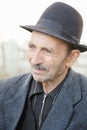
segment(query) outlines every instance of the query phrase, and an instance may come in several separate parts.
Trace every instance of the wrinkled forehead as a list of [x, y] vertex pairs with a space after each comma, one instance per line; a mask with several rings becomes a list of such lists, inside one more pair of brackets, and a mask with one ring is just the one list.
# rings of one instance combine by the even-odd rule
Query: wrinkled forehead
[[34, 44], [39, 44], [44, 45], [50, 47], [48, 46], [53, 46], [56, 47], [54, 46], [58, 47], [56, 46], [60, 47], [58, 46], [64, 47], [62, 46], [67, 47], [68, 42], [67, 44], [66, 42], [62, 40], [51, 36], [37, 31], [33, 31], [30, 39], [30, 42]]

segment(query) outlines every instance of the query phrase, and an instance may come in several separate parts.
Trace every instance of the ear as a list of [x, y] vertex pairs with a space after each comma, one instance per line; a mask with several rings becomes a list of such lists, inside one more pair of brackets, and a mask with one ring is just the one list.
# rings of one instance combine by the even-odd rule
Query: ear
[[66, 62], [66, 66], [69, 68], [73, 65], [79, 56], [80, 55], [80, 51], [78, 50], [72, 50], [68, 57], [67, 56]]

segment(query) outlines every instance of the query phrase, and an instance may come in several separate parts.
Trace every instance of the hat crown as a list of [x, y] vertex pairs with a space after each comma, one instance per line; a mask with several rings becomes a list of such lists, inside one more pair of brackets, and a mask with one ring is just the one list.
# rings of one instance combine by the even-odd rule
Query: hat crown
[[82, 32], [83, 26], [83, 21], [81, 16], [78, 11], [69, 5], [66, 4], [61, 2], [58, 2], [54, 3], [47, 8], [43, 13], [39, 19], [35, 26], [28, 25], [24, 26], [20, 26], [23, 28], [31, 32], [34, 31], [38, 31], [45, 34], [58, 38], [66, 42], [67, 42], [73, 47], [81, 51], [82, 52], [87, 51], [87, 46], [80, 44], [79, 44]]
[[58, 2], [57, 2], [53, 4], [46, 9], [41, 16], [38, 22], [38, 23], [43, 19], [49, 20], [56, 23], [56, 24], [60, 24], [62, 27], [64, 32], [65, 30], [70, 36], [71, 37], [73, 36], [74, 37], [79, 40], [77, 40], [79, 43], [82, 32], [83, 26], [83, 21], [81, 15], [72, 7], [64, 3]]

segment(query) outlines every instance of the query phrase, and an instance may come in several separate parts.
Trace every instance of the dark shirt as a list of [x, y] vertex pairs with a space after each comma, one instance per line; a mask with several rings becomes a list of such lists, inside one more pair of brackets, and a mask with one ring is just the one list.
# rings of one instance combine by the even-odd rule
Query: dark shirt
[[19, 121], [19, 123], [16, 129], [17, 130], [31, 130], [29, 129], [36, 130], [40, 130], [40, 129], [42, 126], [50, 111], [55, 101], [57, 96], [58, 96], [60, 91], [62, 88], [63, 84], [65, 80], [60, 83], [53, 91], [46, 95], [43, 90], [43, 88], [41, 84], [42, 83], [37, 83], [37, 82], [33, 80], [32, 85], [31, 83], [31, 88], [28, 94], [24, 109], [21, 117]]
[[59, 93], [62, 87], [62, 83], [56, 87], [53, 91], [48, 94], [45, 94], [43, 90], [43, 88], [41, 84], [42, 83], [38, 83], [34, 81], [32, 85], [31, 90], [29, 96], [30, 99], [31, 97], [32, 108], [35, 119], [36, 129], [34, 130], [39, 130], [43, 124], [47, 116], [51, 109], [53, 104], [55, 101], [55, 100]]

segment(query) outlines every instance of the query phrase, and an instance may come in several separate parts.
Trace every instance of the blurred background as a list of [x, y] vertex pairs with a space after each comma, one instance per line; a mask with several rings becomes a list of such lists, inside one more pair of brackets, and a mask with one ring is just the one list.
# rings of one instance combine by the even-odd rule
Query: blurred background
[[[27, 47], [30, 37], [31, 33], [19, 27], [19, 25], [32, 25], [36, 24], [37, 21], [45, 9], [46, 8], [51, 4], [57, 1], [53, 0], [12, 0], [0, 0], [0, 79], [16, 75], [16, 74], [29, 72], [30, 70], [29, 64], [27, 58]], [[81, 44], [83, 44], [87, 45], [87, 7], [86, 0], [77, 0], [75, 1], [71, 0], [56, 0], [58, 1], [67, 3], [75, 8], [79, 11], [83, 18], [84, 23], [83, 32], [81, 39]], [[83, 53], [82, 53], [75, 64], [74, 63], [73, 69], [78, 72], [83, 74], [83, 75], [87, 76], [87, 52]]]

